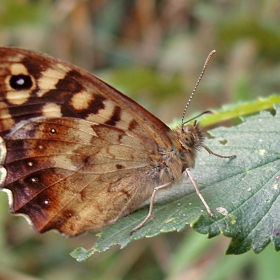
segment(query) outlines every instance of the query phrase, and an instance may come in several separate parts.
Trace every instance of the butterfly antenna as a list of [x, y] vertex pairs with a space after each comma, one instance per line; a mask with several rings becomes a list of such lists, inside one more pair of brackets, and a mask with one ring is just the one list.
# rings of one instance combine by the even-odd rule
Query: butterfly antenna
[[182, 119], [182, 127], [184, 124], [184, 120], [187, 109], [193, 97], [200, 82], [204, 74], [209, 62], [214, 54], [216, 53], [216, 50], [212, 50], [209, 54], [205, 62], [202, 70], [200, 75], [192, 92], [187, 102], [183, 112]]

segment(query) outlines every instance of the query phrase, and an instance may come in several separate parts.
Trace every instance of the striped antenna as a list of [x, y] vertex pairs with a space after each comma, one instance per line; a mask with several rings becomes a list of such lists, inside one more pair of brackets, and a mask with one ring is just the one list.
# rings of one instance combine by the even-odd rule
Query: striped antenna
[[187, 102], [183, 112], [182, 119], [182, 127], [184, 124], [184, 120], [187, 109], [191, 101], [202, 78], [208, 65], [208, 64], [212, 57], [216, 52], [216, 50], [212, 50], [209, 54], [205, 62], [202, 70], [200, 75], [192, 92]]

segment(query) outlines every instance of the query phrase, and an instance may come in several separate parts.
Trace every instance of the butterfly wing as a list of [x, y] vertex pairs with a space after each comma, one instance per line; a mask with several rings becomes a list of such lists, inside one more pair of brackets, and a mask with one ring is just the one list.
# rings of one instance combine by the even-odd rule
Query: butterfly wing
[[53, 117], [74, 117], [109, 125], [125, 130], [135, 131], [134, 132], [154, 139], [159, 145], [164, 147], [170, 145], [169, 137], [163, 135], [170, 130], [166, 125], [153, 115], [134, 101], [117, 90], [90, 73], [65, 62], [60, 61], [45, 55], [21, 49], [1, 47], [0, 52], [1, 63], [0, 68], [1, 78], [0, 91], [1, 127], [2, 135], [20, 121], [40, 116]]
[[154, 187], [159, 185], [161, 173], [158, 167], [161, 160], [158, 149], [171, 147], [168, 127], [138, 104], [91, 74], [71, 65], [40, 54], [24, 50], [11, 48], [0, 48], [0, 132], [6, 144], [6, 155], [3, 165], [8, 172], [3, 187], [12, 191], [11, 212], [28, 215], [36, 229], [42, 232], [52, 229], [56, 229], [68, 235], [74, 236], [90, 229], [97, 230], [113, 222], [138, 208], [151, 194]]
[[65, 118], [51, 119], [38, 118], [29, 122], [25, 122], [8, 136], [6, 140], [7, 154], [5, 165], [7, 172], [5, 187], [13, 192], [13, 202], [12, 209], [13, 213], [21, 213], [29, 216], [37, 230], [44, 232], [51, 229], [56, 229], [71, 236], [93, 229], [97, 230], [138, 208], [140, 204], [150, 196], [154, 187], [160, 182], [159, 175], [155, 168], [151, 168], [150, 152], [156, 153], [156, 144], [152, 142], [147, 145], [142, 138], [133, 134], [128, 135], [123, 130], [105, 125], [82, 120]]

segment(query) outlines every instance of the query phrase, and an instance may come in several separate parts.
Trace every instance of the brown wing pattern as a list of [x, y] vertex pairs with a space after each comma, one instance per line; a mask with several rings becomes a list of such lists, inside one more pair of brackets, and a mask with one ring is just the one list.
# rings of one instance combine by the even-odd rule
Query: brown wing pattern
[[138, 208], [151, 194], [154, 187], [160, 185], [162, 176], [161, 168], [162, 160], [158, 149], [172, 147], [168, 136], [169, 128], [139, 105], [113, 88], [89, 73], [71, 65], [40, 54], [20, 49], [0, 48], [0, 132], [5, 141], [6, 156], [3, 165], [7, 172], [6, 180], [1, 185], [12, 192], [11, 211], [18, 214], [26, 214], [39, 232], [44, 232], [53, 228], [68, 235], [73, 236], [92, 229], [97, 230], [113, 222]]
[[[128, 135], [122, 130], [104, 125], [77, 119], [62, 118], [56, 119], [49, 119], [40, 118], [24, 123], [6, 138], [7, 155], [5, 165], [7, 172], [5, 188], [11, 190], [13, 194], [12, 212], [28, 215], [33, 222], [35, 227], [41, 232], [54, 228], [69, 235], [75, 235], [91, 229], [99, 229], [138, 208], [140, 204], [150, 196], [154, 187], [159, 183], [159, 174], [153, 166], [151, 158], [157, 154], [157, 146], [152, 142], [147, 144], [144, 139], [132, 134]], [[142, 187], [151, 186], [147, 189]]]
[[2, 134], [12, 128], [14, 124], [20, 121], [43, 115], [47, 117], [74, 117], [109, 125], [126, 130], [132, 130], [137, 133], [147, 136], [156, 140], [160, 146], [169, 146], [170, 142], [169, 138], [163, 134], [170, 130], [166, 125], [153, 115], [134, 101], [95, 76], [86, 71], [69, 64], [42, 54], [15, 48], [6, 48], [2, 47], [0, 50], [0, 77], [1, 81], [0, 88], [0, 104], [1, 128]]

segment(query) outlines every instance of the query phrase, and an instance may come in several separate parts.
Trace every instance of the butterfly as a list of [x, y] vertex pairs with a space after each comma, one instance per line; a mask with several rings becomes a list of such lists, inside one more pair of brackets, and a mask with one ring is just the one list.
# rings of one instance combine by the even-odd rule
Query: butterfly
[[184, 172], [192, 181], [209, 214], [214, 215], [203, 198], [189, 169], [194, 167], [198, 148], [203, 147], [210, 153], [221, 157], [230, 158], [234, 156], [222, 156], [214, 153], [204, 145], [205, 133], [197, 120], [188, 125], [182, 117], [182, 124], [177, 130], [172, 130], [161, 121], [134, 101], [103, 81], [86, 71], [65, 62], [32, 51], [15, 48], [0, 47], [0, 135], [3, 139], [1, 145], [3, 152], [1, 159], [1, 170], [4, 175], [0, 186], [9, 194], [10, 213], [23, 215], [29, 220], [36, 230], [42, 233], [54, 229], [68, 236], [75, 236], [88, 231], [97, 231], [111, 224], [139, 208], [147, 199], [151, 198], [149, 213], [144, 221], [130, 232], [136, 231], [145, 224], [151, 215], [156, 191], [180, 181]]

